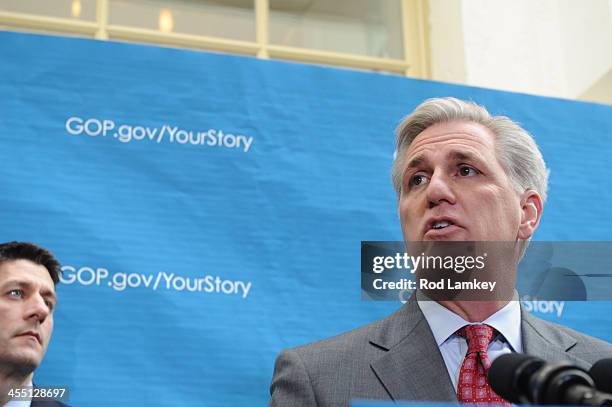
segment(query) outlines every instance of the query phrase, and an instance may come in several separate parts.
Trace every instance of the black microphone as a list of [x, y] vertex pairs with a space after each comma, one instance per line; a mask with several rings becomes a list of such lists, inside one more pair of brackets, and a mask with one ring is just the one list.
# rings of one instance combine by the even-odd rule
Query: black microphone
[[516, 404], [546, 404], [569, 405], [612, 406], [612, 395], [596, 390], [594, 382], [587, 372], [582, 369], [566, 363], [549, 364], [539, 358], [517, 353], [501, 355], [494, 361], [489, 370], [488, 375], [489, 382], [493, 390], [504, 399]]
[[532, 375], [540, 369], [545, 363], [543, 360], [531, 357], [521, 354], [512, 353], [502, 355], [495, 359], [490, 368], [487, 375], [489, 383], [494, 391], [503, 398], [515, 404], [528, 404], [532, 401], [526, 396], [529, 392], [529, 381]]
[[597, 389], [603, 392], [612, 393], [612, 358], [607, 358], [600, 360], [593, 365], [589, 371], [590, 375], [594, 381]]

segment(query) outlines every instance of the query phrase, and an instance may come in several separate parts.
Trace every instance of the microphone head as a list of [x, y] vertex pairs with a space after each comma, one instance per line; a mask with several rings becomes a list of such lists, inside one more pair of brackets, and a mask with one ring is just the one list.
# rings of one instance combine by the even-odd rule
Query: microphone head
[[514, 404], [524, 404], [529, 402], [522, 395], [526, 394], [528, 390], [528, 381], [532, 374], [543, 366], [545, 362], [538, 358], [518, 353], [509, 353], [498, 357], [493, 362], [488, 372], [488, 380], [491, 387], [498, 395]]
[[612, 393], [612, 358], [606, 358], [598, 361], [593, 365], [589, 371], [589, 374], [595, 383], [597, 390], [607, 393]]

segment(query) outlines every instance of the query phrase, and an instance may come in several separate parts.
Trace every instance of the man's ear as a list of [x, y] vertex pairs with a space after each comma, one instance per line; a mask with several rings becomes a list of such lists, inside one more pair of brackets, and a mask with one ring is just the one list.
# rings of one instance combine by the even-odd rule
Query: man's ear
[[527, 240], [534, 234], [539, 224], [542, 215], [543, 205], [541, 196], [535, 190], [527, 190], [522, 194], [520, 203], [521, 207], [521, 219], [518, 230], [518, 238], [521, 240]]

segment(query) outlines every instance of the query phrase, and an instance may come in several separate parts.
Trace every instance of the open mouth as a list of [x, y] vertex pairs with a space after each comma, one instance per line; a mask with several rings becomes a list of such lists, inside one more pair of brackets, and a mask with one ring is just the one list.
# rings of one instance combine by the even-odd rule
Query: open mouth
[[440, 218], [435, 218], [428, 221], [424, 230], [423, 236], [426, 238], [441, 238], [445, 236], [458, 230], [460, 227], [455, 221], [450, 218], [446, 217]]
[[455, 224], [451, 221], [447, 220], [439, 220], [441, 221], [437, 221], [433, 222], [430, 228], [431, 229], [437, 230], [444, 229]]

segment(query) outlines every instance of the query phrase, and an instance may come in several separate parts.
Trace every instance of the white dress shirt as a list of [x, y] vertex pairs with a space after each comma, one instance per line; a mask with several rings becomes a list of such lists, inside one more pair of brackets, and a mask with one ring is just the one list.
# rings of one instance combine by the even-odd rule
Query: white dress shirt
[[466, 339], [456, 334], [459, 329], [467, 325], [486, 324], [496, 329], [500, 334], [496, 335], [488, 348], [487, 352], [491, 362], [503, 354], [514, 352], [522, 352], [521, 313], [519, 302], [515, 299], [481, 323], [468, 322], [458, 315], [436, 302], [429, 300], [420, 300], [417, 295], [417, 302], [431, 329], [444, 361], [455, 390], [457, 390], [460, 368], [467, 353], [468, 347]]

